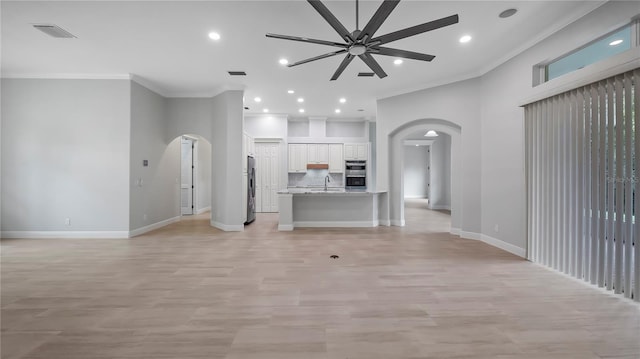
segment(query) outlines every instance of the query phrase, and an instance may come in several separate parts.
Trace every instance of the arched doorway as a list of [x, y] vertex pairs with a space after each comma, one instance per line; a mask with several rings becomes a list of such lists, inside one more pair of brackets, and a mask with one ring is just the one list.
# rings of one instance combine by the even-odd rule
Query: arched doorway
[[425, 134], [430, 130], [449, 136], [450, 140], [449, 146], [450, 150], [450, 193], [451, 223], [452, 233], [455, 228], [460, 228], [462, 195], [460, 178], [461, 168], [461, 127], [449, 121], [438, 119], [421, 119], [404, 124], [389, 134], [389, 215], [391, 225], [405, 226], [404, 173], [404, 164], [405, 140], [411, 136], [421, 132]]

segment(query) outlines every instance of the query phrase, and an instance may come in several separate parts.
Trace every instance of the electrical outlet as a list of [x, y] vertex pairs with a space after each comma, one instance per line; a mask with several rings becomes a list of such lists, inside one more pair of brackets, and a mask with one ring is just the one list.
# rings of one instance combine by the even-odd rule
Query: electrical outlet
[[143, 221], [147, 221], [147, 214], [144, 214], [143, 217]]
[[499, 232], [499, 225], [497, 224], [494, 225], [494, 230], [495, 232]]
[[65, 221], [65, 225], [70, 226], [70, 218], [66, 218]]

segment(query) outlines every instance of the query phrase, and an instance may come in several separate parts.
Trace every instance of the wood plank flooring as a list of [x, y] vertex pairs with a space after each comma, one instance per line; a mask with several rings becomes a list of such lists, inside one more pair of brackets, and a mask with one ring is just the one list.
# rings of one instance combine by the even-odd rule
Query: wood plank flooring
[[422, 201], [407, 203], [407, 227], [382, 227], [366, 229], [301, 229], [290, 232], [278, 232], [276, 214], [263, 214], [242, 233], [225, 233], [209, 227], [207, 215], [194, 217], [133, 239], [2, 240], [1, 245], [1, 358], [6, 359], [99, 359], [186, 358], [264, 359], [493, 358], [640, 358], [640, 306], [628, 300], [617, 298], [478, 241], [466, 240], [449, 234], [449, 214], [425, 209]]

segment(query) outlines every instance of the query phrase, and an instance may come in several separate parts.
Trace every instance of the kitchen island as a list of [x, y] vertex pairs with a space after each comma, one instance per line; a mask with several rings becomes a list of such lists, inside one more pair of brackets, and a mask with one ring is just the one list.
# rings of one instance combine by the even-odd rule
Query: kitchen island
[[279, 220], [278, 231], [289, 231], [301, 227], [374, 227], [379, 225], [378, 215], [379, 211], [379, 196], [386, 192], [349, 191], [342, 188], [300, 188], [290, 188], [279, 192]]

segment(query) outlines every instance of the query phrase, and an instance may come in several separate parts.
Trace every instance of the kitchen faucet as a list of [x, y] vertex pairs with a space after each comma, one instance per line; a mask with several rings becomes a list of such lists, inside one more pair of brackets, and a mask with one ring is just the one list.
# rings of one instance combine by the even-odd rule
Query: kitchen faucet
[[327, 182], [330, 182], [330, 177], [331, 176], [327, 175], [325, 177], [324, 188], [325, 192], [326, 191], [328, 190], [327, 186]]

